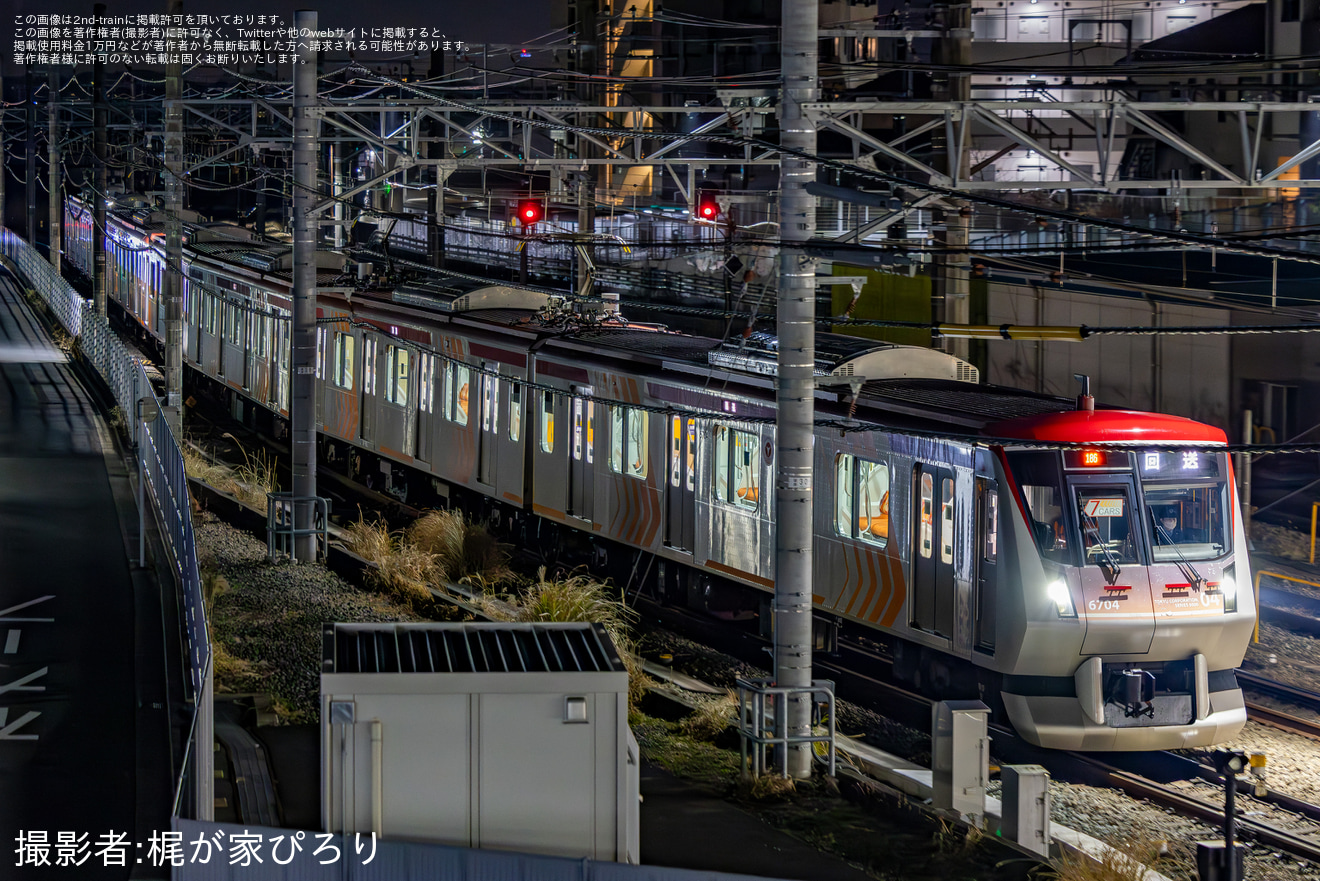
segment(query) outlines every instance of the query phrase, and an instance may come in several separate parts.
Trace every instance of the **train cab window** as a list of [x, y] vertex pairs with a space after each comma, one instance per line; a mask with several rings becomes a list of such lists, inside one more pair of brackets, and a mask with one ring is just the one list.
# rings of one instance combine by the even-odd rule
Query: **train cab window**
[[1138, 454], [1137, 458], [1145, 507], [1145, 519], [1151, 541], [1152, 561], [1208, 560], [1218, 558], [1229, 551], [1231, 533], [1226, 478], [1227, 468], [1222, 455], [1203, 451], [1151, 451]]
[[757, 439], [754, 434], [720, 425], [714, 428], [714, 454], [716, 493], [718, 499], [738, 507], [754, 510], [759, 506], [759, 455]]
[[644, 479], [648, 472], [648, 458], [647, 439], [649, 424], [649, 412], [621, 406], [610, 406], [611, 436], [610, 466], [612, 471]]
[[554, 397], [552, 393], [544, 390], [541, 394], [541, 420], [540, 447], [543, 452], [548, 453], [553, 452], [555, 439], [554, 408]]
[[355, 339], [350, 333], [334, 332], [331, 380], [339, 388], [349, 390], [354, 389]]
[[1043, 559], [1066, 564], [1073, 563], [1069, 537], [1070, 533], [1065, 516], [1059, 455], [1053, 452], [1039, 451], [1021, 451], [1007, 454], [1008, 463], [1021, 490], [1034, 540]]
[[452, 363], [446, 366], [443, 391], [444, 401], [444, 414], [447, 419], [460, 425], [468, 425], [470, 369], [464, 365]]
[[410, 351], [397, 346], [388, 346], [386, 359], [385, 397], [388, 402], [401, 406], [408, 406], [410, 360]]
[[434, 356], [428, 353], [419, 353], [418, 375], [419, 381], [419, 412], [433, 413], [434, 393]]
[[920, 475], [919, 489], [920, 507], [920, 532], [918, 548], [921, 557], [925, 559], [931, 558], [933, 551], [933, 492], [933, 474], [923, 471]]
[[1131, 502], [1127, 488], [1120, 486], [1089, 487], [1077, 487], [1077, 505], [1086, 563], [1099, 565], [1103, 568], [1138, 561], [1138, 544], [1132, 526], [1133, 522]]
[[954, 508], [954, 481], [950, 478], [944, 478], [941, 482], [941, 540], [940, 544], [941, 562], [948, 564], [953, 562]]
[[520, 440], [522, 415], [521, 408], [521, 383], [512, 383], [510, 387], [509, 414], [509, 440], [516, 442]]
[[856, 465], [857, 477], [857, 505], [858, 539], [884, 547], [887, 543], [890, 523], [890, 476], [888, 464], [859, 460]]

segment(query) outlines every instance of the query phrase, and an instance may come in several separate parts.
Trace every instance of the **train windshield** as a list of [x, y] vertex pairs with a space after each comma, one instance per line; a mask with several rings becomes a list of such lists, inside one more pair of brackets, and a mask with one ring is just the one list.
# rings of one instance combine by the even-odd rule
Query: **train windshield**
[[1138, 455], [1138, 468], [1142, 482], [1147, 524], [1151, 537], [1153, 562], [1216, 559], [1228, 552], [1230, 534], [1225, 459], [1224, 454], [1201, 451], [1150, 451]]
[[1009, 464], [1023, 495], [1034, 539], [1043, 559], [1065, 564], [1072, 564], [1070, 533], [1064, 517], [1064, 497], [1059, 455], [1055, 452], [1039, 451], [1008, 452]]

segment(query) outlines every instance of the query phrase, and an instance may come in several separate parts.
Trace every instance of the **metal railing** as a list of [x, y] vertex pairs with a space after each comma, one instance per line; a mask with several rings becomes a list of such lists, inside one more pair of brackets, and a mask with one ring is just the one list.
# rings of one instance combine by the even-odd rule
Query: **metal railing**
[[[829, 776], [834, 776], [836, 769], [836, 734], [833, 683], [814, 679], [809, 687], [776, 686], [770, 679], [739, 679], [735, 681], [738, 692], [738, 731], [741, 743], [741, 768], [744, 776], [760, 777], [769, 771], [768, 749], [773, 746], [782, 747], [776, 751], [776, 762], [780, 776], [788, 777], [788, 748], [802, 744], [824, 745], [824, 756], [816, 746], [817, 755], [828, 767]], [[782, 711], [790, 700], [803, 698], [826, 705], [825, 734], [790, 735], [787, 730], [787, 713]]]
[[[201, 695], [207, 694], [212, 656], [192, 523], [187, 480], [181, 448], [166, 420], [159, 418], [160, 406], [141, 360], [120, 341], [105, 317], [94, 313], [91, 303], [80, 296], [29, 243], [11, 231], [0, 226], [0, 251], [62, 327], [75, 339], [80, 356], [104, 379], [122, 415], [138, 456], [143, 495], [150, 500], [179, 590], [179, 612], [186, 639], [189, 694], [184, 697], [194, 706], [192, 725], [196, 729]], [[176, 801], [189, 775], [187, 755], [177, 778]], [[200, 759], [210, 765], [210, 749], [198, 751]], [[196, 768], [192, 773], [205, 777], [206, 769]]]
[[[273, 492], [267, 494], [267, 538], [268, 560], [275, 561], [282, 555], [294, 560], [293, 550], [297, 536], [314, 535], [317, 539], [317, 553], [322, 560], [328, 555], [328, 543], [329, 503], [325, 497], [297, 497], [291, 492]], [[310, 528], [300, 529], [295, 528], [295, 510], [302, 502], [312, 505], [313, 524]]]

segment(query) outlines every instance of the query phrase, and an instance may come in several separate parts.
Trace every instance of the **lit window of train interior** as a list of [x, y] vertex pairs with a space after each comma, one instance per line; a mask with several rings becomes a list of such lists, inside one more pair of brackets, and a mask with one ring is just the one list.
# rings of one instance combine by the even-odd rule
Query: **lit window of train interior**
[[[836, 461], [836, 529], [839, 534], [851, 538], [856, 538], [882, 547], [886, 545], [889, 533], [890, 477], [887, 464], [856, 459], [849, 454], [841, 454]], [[857, 531], [852, 530], [855, 522]]]
[[620, 406], [610, 406], [611, 430], [610, 466], [612, 471], [644, 479], [648, 472], [647, 434], [649, 425], [649, 412]]
[[541, 392], [541, 428], [540, 447], [543, 452], [550, 453], [554, 451], [554, 395], [550, 392]]
[[1061, 474], [1056, 453], [1046, 452], [1016, 452], [1008, 454], [1009, 462], [1022, 493], [1030, 520], [1029, 525], [1042, 558], [1064, 564], [1071, 563], [1067, 527], [1064, 519]]
[[721, 425], [714, 428], [714, 454], [716, 494], [719, 499], [739, 507], [755, 510], [758, 506], [759, 500], [758, 445], [756, 436], [751, 433]]
[[511, 386], [509, 408], [510, 406], [509, 425], [509, 439], [515, 442], [520, 441], [522, 416], [521, 405], [521, 385], [514, 382]]
[[468, 419], [470, 369], [463, 365], [446, 364], [443, 393], [445, 418], [460, 425], [467, 425]]

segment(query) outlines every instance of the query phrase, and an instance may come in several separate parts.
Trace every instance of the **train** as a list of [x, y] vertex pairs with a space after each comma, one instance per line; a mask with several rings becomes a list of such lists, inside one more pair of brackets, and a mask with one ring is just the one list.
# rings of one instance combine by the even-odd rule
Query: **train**
[[[1027, 741], [1048, 748], [1108, 751], [1205, 747], [1232, 739], [1246, 723], [1245, 704], [1236, 679], [1256, 618], [1239, 503], [1223, 430], [1178, 416], [1096, 406], [1087, 394], [1070, 399], [983, 384], [974, 365], [936, 350], [825, 333], [816, 338], [813, 593], [816, 647], [830, 649], [842, 634], [880, 648], [898, 678], [936, 697], [983, 699]], [[760, 333], [721, 341], [626, 319], [608, 295], [587, 306], [542, 289], [435, 272], [385, 278], [385, 261], [317, 251], [317, 458], [404, 499], [424, 488], [538, 547], [583, 546], [632, 589], [770, 632], [775, 553], [775, 339]], [[255, 239], [240, 227], [197, 223], [184, 227], [184, 350], [194, 384], [224, 398], [235, 417], [287, 431], [292, 293], [291, 245]], [[109, 296], [150, 340], [164, 337], [160, 290], [165, 271], [162, 214], [148, 207], [110, 209], [105, 234]], [[66, 262], [90, 276], [92, 217], [88, 205], [71, 195], [63, 221]]]

